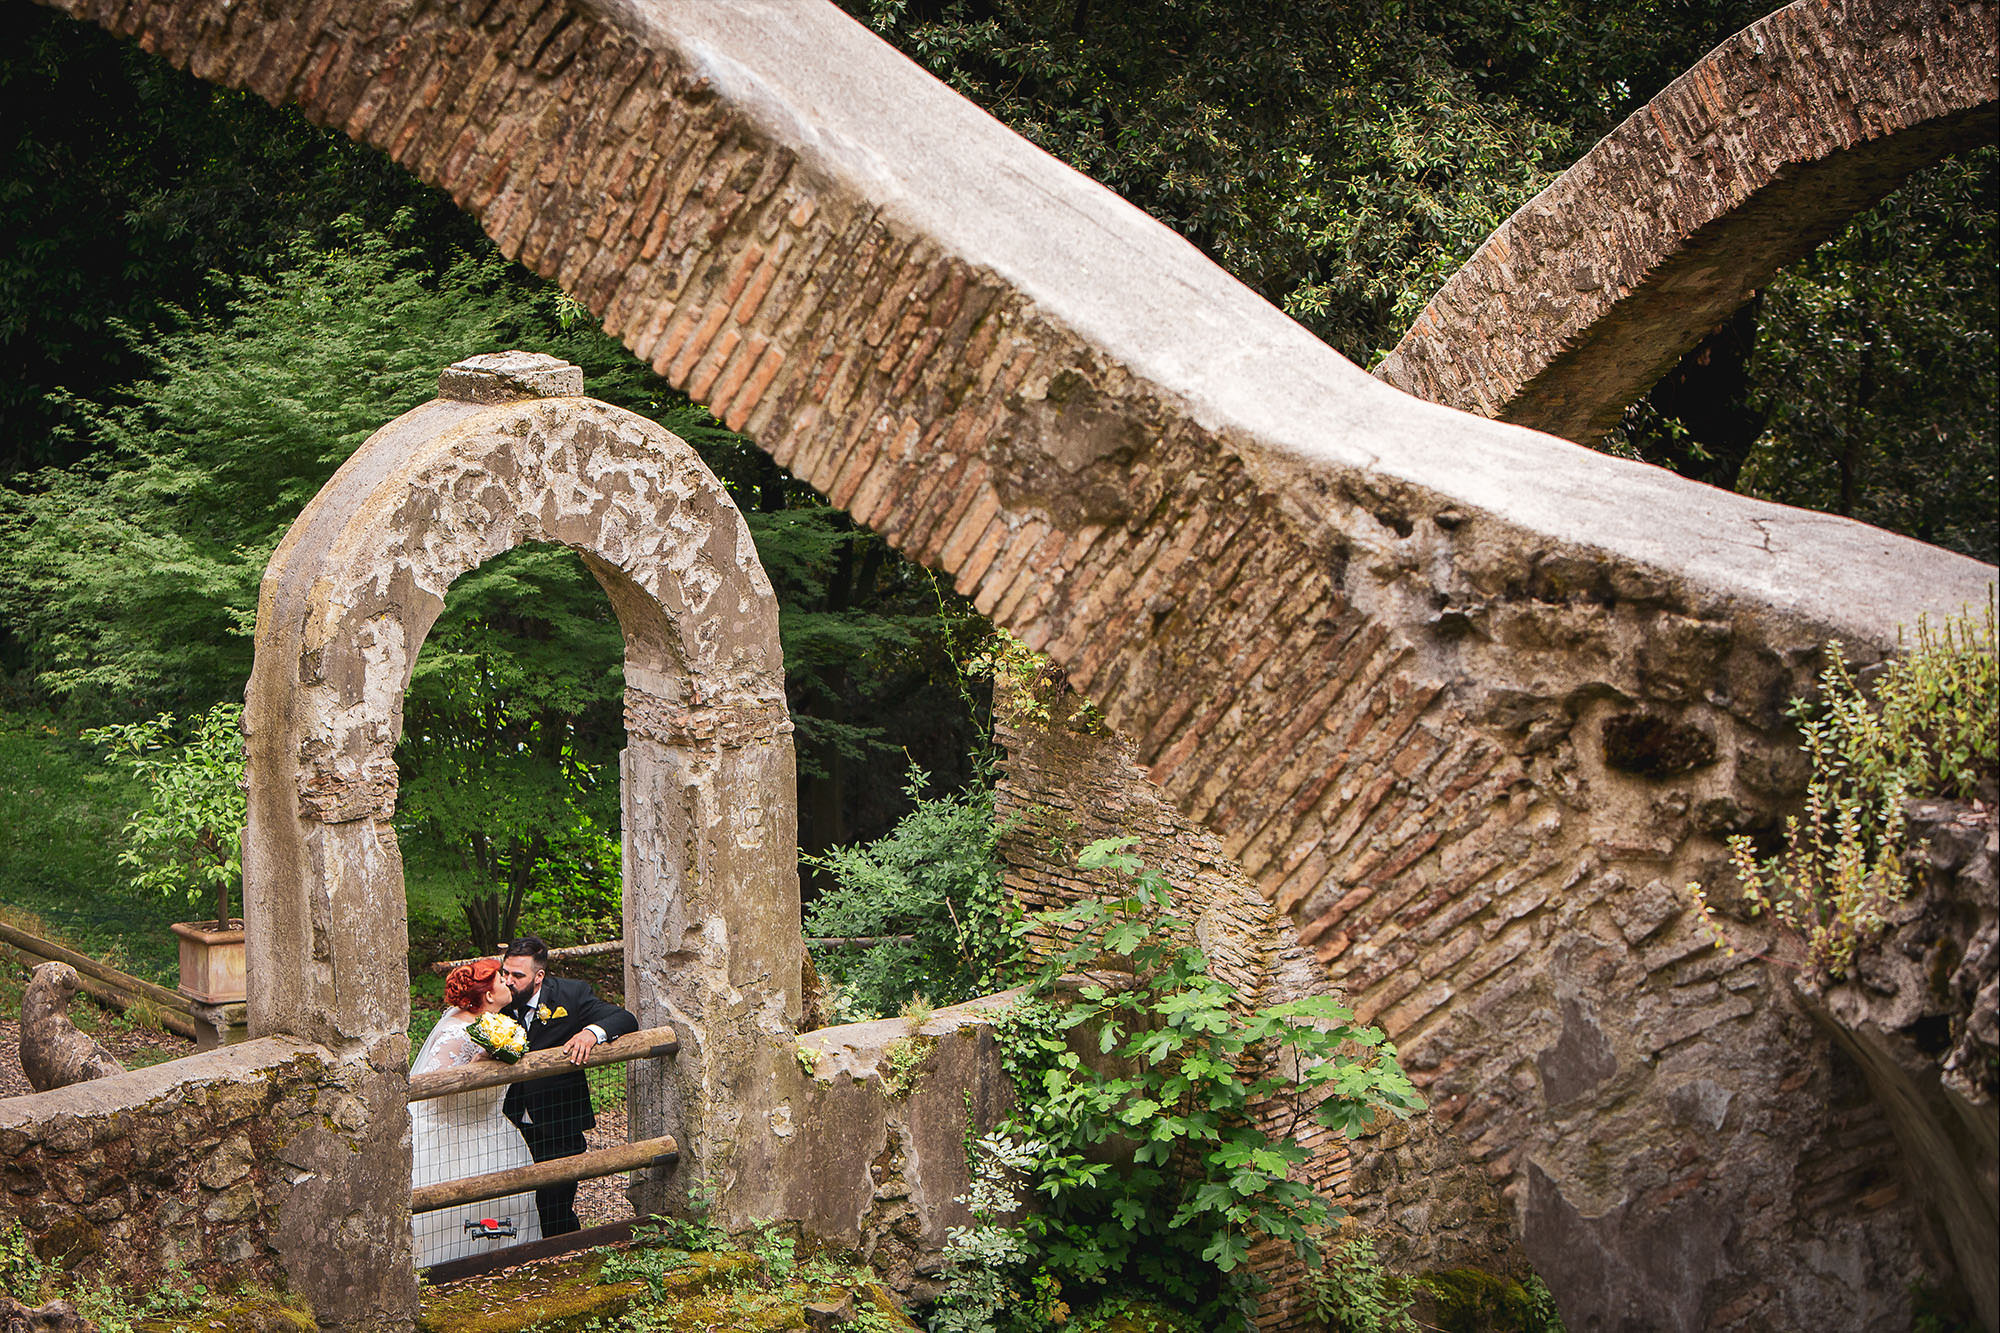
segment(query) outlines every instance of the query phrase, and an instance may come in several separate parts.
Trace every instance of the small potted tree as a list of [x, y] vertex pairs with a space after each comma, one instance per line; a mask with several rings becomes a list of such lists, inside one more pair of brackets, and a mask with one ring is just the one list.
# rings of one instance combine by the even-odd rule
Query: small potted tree
[[180, 991], [202, 1005], [241, 1004], [245, 998], [244, 936], [241, 921], [231, 914], [232, 889], [242, 875], [241, 844], [245, 818], [240, 704], [220, 704], [189, 720], [186, 739], [176, 739], [176, 719], [168, 712], [146, 721], [105, 726], [84, 732], [85, 739], [105, 747], [113, 761], [126, 765], [147, 786], [148, 800], [125, 827], [128, 843], [119, 860], [134, 869], [133, 883], [196, 907], [206, 901], [214, 906], [213, 919], [176, 922], [169, 927], [179, 937]]

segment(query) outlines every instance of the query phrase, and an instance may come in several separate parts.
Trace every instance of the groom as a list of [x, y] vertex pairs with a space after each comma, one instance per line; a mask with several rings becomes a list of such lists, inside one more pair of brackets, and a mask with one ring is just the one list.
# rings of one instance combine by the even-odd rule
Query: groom
[[[596, 1045], [638, 1030], [634, 1015], [597, 997], [589, 983], [547, 975], [548, 948], [540, 938], [530, 935], [517, 938], [506, 947], [501, 970], [517, 1001], [506, 1012], [525, 1027], [531, 1052], [561, 1047], [573, 1064], [580, 1064]], [[585, 1131], [596, 1126], [586, 1077], [580, 1069], [510, 1086], [502, 1111], [520, 1130], [536, 1162], [578, 1155], [585, 1150]], [[536, 1202], [544, 1237], [565, 1234], [582, 1229], [573, 1207], [578, 1184], [570, 1182], [536, 1190]]]

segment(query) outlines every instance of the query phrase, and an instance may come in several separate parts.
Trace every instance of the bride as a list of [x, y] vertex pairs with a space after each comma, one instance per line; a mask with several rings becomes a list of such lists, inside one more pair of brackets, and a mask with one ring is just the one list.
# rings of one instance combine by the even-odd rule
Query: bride
[[[411, 1104], [414, 1187], [531, 1165], [532, 1156], [519, 1131], [500, 1112], [508, 1087], [499, 1085]], [[532, 1191], [419, 1214], [413, 1216], [416, 1265], [420, 1268], [542, 1238]], [[447, 1009], [423, 1045], [411, 1071], [414, 1076], [494, 1058], [470, 1039], [466, 1029], [485, 1014], [495, 1013], [514, 1002], [496, 959], [482, 958], [453, 969], [446, 982]], [[466, 1227], [485, 1218], [510, 1222], [516, 1233], [513, 1237], [486, 1237]]]

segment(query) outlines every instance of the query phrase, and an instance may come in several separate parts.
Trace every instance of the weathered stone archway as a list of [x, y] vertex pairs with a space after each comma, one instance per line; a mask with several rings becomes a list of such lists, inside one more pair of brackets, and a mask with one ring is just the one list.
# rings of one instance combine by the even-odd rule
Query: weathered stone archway
[[[246, 713], [250, 798], [244, 888], [252, 1035], [301, 1037], [374, 1069], [365, 1116], [402, 1129], [401, 1160], [321, 1158], [298, 1180], [277, 1241], [293, 1279], [323, 1311], [375, 1298], [385, 1319], [407, 1318], [409, 1156], [403, 1088], [409, 1018], [402, 868], [392, 824], [403, 689], [453, 579], [522, 542], [549, 541], [578, 550], [609, 596], [626, 635], [626, 748], [621, 759], [628, 1004], [648, 1026], [674, 1025], [683, 1043], [677, 1060], [632, 1065], [634, 1136], [672, 1133], [683, 1147], [682, 1175], [700, 1179], [730, 1147], [712, 1142], [705, 1115], [725, 1071], [717, 1055], [763, 1036], [788, 1038], [799, 1020], [801, 959], [792, 751], [775, 602], [740, 514], [692, 449], [653, 423], [581, 395], [581, 371], [546, 358], [507, 354], [460, 363], [441, 376], [441, 396], [378, 430], [305, 509], [272, 559], [260, 595], [257, 648]], [[664, 1204], [665, 1182], [645, 1183], [646, 1208]]]

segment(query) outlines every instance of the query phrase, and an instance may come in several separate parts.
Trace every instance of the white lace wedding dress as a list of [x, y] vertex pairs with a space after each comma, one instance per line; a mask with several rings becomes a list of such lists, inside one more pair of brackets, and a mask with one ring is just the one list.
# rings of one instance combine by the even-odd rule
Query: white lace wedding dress
[[[507, 1086], [501, 1085], [411, 1104], [414, 1187], [531, 1165], [532, 1156], [518, 1129], [501, 1114]], [[504, 1247], [541, 1239], [542, 1233], [532, 1191], [419, 1214], [412, 1217], [417, 1267], [498, 1251]], [[450, 1007], [426, 1041], [412, 1069], [412, 1075], [464, 1066], [486, 1054], [465, 1033], [477, 1015]], [[467, 1221], [510, 1219], [517, 1233], [513, 1238], [486, 1238], [466, 1230]]]

